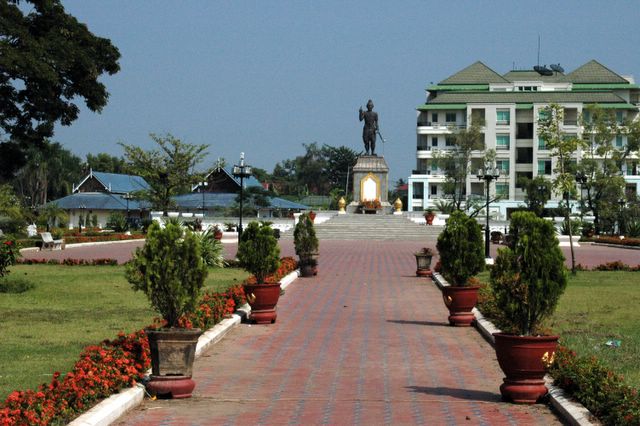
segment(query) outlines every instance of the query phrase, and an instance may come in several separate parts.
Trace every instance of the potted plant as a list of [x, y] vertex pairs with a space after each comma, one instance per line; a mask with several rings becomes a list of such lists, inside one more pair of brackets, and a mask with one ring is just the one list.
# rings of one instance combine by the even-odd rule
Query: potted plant
[[223, 236], [223, 232], [218, 225], [214, 225], [213, 232], [214, 238], [217, 240], [221, 240]]
[[553, 313], [560, 297], [566, 287], [567, 277], [563, 254], [558, 245], [555, 229], [552, 223], [537, 216], [531, 212], [517, 212], [512, 215], [510, 227], [513, 242], [507, 247], [500, 249], [491, 273], [491, 287], [501, 314], [497, 322], [502, 332], [494, 334], [497, 359], [506, 377], [500, 388], [503, 397], [517, 403], [532, 404], [548, 393], [543, 380], [547, 366], [552, 363], [557, 345], [558, 336], [541, 335], [541, 322]]
[[251, 320], [258, 324], [264, 324], [275, 323], [277, 316], [276, 307], [280, 293], [280, 283], [267, 283], [266, 278], [277, 270], [280, 264], [279, 257], [280, 251], [276, 239], [270, 226], [266, 224], [252, 221], [247, 228], [242, 232], [239, 243], [237, 256], [242, 267], [252, 274], [256, 283], [244, 283], [244, 289], [248, 302], [251, 307]]
[[432, 272], [430, 268], [432, 258], [434, 254], [432, 248], [424, 247], [419, 251], [413, 254], [415, 255], [417, 265], [416, 276], [423, 277], [421, 276], [432, 277]]
[[294, 245], [296, 254], [299, 256], [299, 262], [301, 269], [301, 275], [304, 277], [309, 277], [317, 274], [317, 262], [319, 243], [315, 231], [313, 222], [310, 217], [310, 215], [305, 213], [300, 216], [294, 230]]
[[144, 292], [151, 304], [161, 315], [164, 323], [161, 329], [145, 329], [150, 346], [152, 363], [152, 373], [147, 388], [150, 393], [156, 395], [170, 395], [174, 398], [189, 398], [196, 384], [191, 378], [196, 346], [202, 330], [186, 328], [181, 318], [194, 312], [207, 274], [207, 269], [202, 259], [198, 242], [194, 234], [176, 224], [168, 223], [163, 230], [155, 221], [149, 228], [144, 246], [137, 249], [132, 260], [126, 266], [126, 277], [134, 289]]
[[477, 301], [479, 287], [471, 278], [484, 269], [485, 264], [482, 233], [478, 222], [459, 210], [452, 213], [446, 223], [445, 229], [439, 235], [436, 246], [440, 257], [442, 275], [451, 285], [443, 288], [443, 299], [450, 313], [448, 319], [450, 324], [456, 326], [470, 326], [475, 319], [472, 310]]
[[435, 214], [434, 209], [430, 208], [428, 208], [424, 210], [424, 215], [426, 222], [427, 225], [432, 225], [435, 217]]

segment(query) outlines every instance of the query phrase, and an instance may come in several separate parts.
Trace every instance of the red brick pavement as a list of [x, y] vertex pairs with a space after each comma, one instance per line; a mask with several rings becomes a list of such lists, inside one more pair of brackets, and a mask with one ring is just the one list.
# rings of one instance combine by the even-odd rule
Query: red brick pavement
[[[171, 401], [146, 401], [117, 424], [123, 425], [344, 424], [554, 424], [560, 423], [545, 405], [519, 406], [501, 402], [498, 389], [502, 377], [493, 350], [473, 328], [456, 328], [446, 325], [447, 314], [439, 291], [431, 281], [415, 278], [415, 261], [412, 255], [421, 245], [416, 243], [369, 241], [322, 241], [319, 274], [313, 278], [300, 278], [287, 289], [279, 304], [277, 323], [265, 326], [241, 325], [196, 361], [194, 378], [197, 383], [193, 399]], [[292, 249], [285, 243], [283, 253]]]
[[[45, 251], [29, 250], [21, 252], [24, 258], [48, 259], [54, 258], [60, 260], [67, 258], [81, 259], [112, 258], [117, 259], [119, 263], [123, 263], [130, 259], [135, 248], [142, 246], [143, 242], [137, 241], [113, 244], [87, 245], [69, 247], [64, 250]], [[575, 248], [576, 262], [589, 267], [616, 260], [634, 266], [640, 264], [640, 250], [628, 249], [585, 244]], [[294, 256], [293, 241], [289, 239], [281, 239], [280, 244], [282, 256]], [[237, 250], [237, 243], [224, 243], [225, 259], [234, 257]], [[562, 247], [566, 259], [566, 263], [570, 268], [570, 252], [569, 247]], [[491, 244], [491, 252], [494, 257], [501, 246]], [[329, 246], [333, 242], [321, 241], [321, 250], [325, 245]], [[435, 249], [435, 241], [430, 244]], [[357, 246], [359, 242], [351, 242]]]

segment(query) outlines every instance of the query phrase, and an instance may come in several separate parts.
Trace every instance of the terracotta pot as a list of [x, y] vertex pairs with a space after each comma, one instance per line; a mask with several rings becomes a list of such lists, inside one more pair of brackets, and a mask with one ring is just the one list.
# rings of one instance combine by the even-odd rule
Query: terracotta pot
[[190, 398], [196, 383], [191, 379], [193, 365], [195, 358], [195, 351], [199, 337], [202, 333], [200, 329], [145, 329], [149, 343], [151, 355], [152, 372], [147, 388], [148, 392], [153, 395], [177, 398]]
[[429, 215], [424, 215], [427, 225], [432, 225], [435, 217], [435, 215], [433, 214]]
[[275, 323], [277, 316], [276, 307], [280, 294], [280, 283], [274, 284], [262, 284], [250, 285], [246, 284], [243, 286], [247, 300], [252, 309], [250, 319], [257, 324], [266, 324]]
[[506, 376], [500, 388], [503, 399], [523, 404], [534, 404], [548, 393], [544, 380], [546, 368], [553, 360], [557, 346], [558, 336], [519, 336], [502, 333], [494, 333], [496, 355], [500, 366]]
[[311, 219], [312, 223], [314, 222], [316, 217], [316, 213], [312, 211], [310, 211], [309, 214], [309, 218]]
[[221, 231], [215, 231], [214, 234], [214, 239], [219, 240], [221, 240], [223, 236], [223, 232]]
[[454, 326], [470, 326], [475, 319], [474, 314], [471, 312], [477, 302], [479, 286], [467, 286], [461, 287], [451, 286], [443, 287], [443, 300], [450, 313], [448, 319], [450, 324]]
[[302, 277], [312, 277], [317, 274], [317, 267], [312, 265], [306, 264], [307, 265], [302, 265], [300, 268], [300, 272]]

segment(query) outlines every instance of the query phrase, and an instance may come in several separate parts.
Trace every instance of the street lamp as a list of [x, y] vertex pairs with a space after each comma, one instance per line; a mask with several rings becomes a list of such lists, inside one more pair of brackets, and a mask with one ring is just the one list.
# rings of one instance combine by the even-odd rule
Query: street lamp
[[244, 185], [243, 182], [244, 178], [250, 177], [252, 173], [251, 166], [245, 165], [244, 160], [244, 152], [241, 152], [240, 157], [240, 163], [233, 166], [233, 176], [240, 179], [240, 212], [239, 217], [238, 238], [240, 238], [243, 230], [242, 226], [243, 208], [243, 189]]
[[583, 186], [587, 183], [588, 179], [588, 176], [584, 173], [579, 171], [575, 174], [575, 178], [578, 185], [580, 185], [580, 193], [579, 191], [580, 199], [581, 212], [582, 214], [583, 204], [583, 199], [582, 194]]
[[207, 181], [202, 181], [198, 183], [201, 189], [202, 195], [202, 204], [203, 220], [205, 216], [205, 187], [209, 186]]
[[129, 193], [125, 193], [122, 197], [126, 200], [126, 215], [127, 231], [131, 226], [130, 212], [129, 205], [129, 201], [134, 198], [132, 197], [134, 196]]
[[619, 213], [618, 228], [618, 232], [621, 237], [623, 234], [623, 210], [627, 201], [623, 198], [618, 199], [618, 201], [620, 208]]
[[486, 192], [486, 215], [485, 238], [485, 258], [490, 259], [490, 240], [489, 217], [490, 191], [490, 185], [491, 181], [499, 179], [500, 174], [500, 170], [493, 165], [489, 163], [485, 163], [484, 168], [478, 170], [477, 174], [478, 180], [485, 180]]

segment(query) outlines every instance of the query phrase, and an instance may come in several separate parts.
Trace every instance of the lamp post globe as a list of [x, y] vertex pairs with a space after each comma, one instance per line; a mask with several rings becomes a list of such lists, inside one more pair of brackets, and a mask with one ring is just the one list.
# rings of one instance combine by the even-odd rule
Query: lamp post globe
[[489, 221], [490, 191], [490, 185], [491, 181], [496, 180], [500, 177], [500, 170], [490, 163], [486, 163], [483, 169], [478, 170], [477, 175], [477, 179], [485, 181], [486, 195], [486, 202], [485, 206], [486, 210], [485, 237], [485, 258], [490, 260], [490, 225]]

